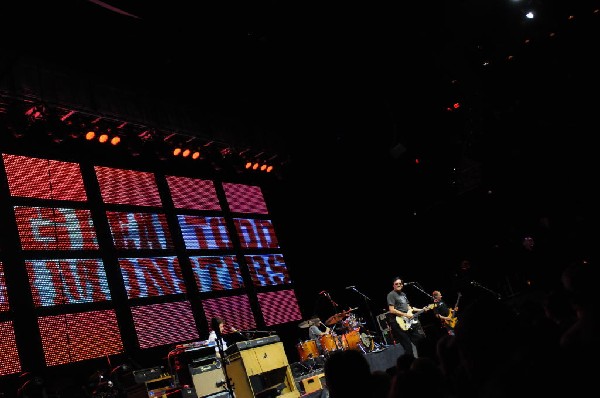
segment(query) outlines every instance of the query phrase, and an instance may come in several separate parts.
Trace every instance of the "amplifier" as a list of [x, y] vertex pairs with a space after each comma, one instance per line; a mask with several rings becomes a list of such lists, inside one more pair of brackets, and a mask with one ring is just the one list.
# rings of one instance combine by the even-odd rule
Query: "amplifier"
[[150, 368], [134, 371], [133, 372], [135, 382], [140, 384], [149, 381], [153, 380], [158, 379], [162, 376], [163, 371], [161, 366], [158, 366]]
[[325, 383], [324, 378], [324, 374], [322, 373], [317, 375], [316, 375], [301, 380], [303, 390], [305, 394], [311, 393], [315, 391], [322, 390]]
[[241, 351], [262, 346], [265, 345], [275, 343], [280, 341], [279, 336], [275, 335], [265, 337], [246, 341], [236, 342], [228, 347], [225, 351], [227, 356], [237, 353]]
[[192, 380], [197, 397], [204, 397], [221, 392], [226, 391], [227, 387], [223, 370], [219, 362], [213, 364], [196, 367], [190, 367], [190, 372], [192, 376]]

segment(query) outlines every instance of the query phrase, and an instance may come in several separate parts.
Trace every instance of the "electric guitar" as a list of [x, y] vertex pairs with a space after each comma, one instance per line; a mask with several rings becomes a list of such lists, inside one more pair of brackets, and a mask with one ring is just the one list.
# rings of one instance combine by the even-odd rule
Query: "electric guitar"
[[461, 294], [459, 291], [457, 295], [457, 300], [453, 309], [449, 309], [449, 312], [448, 317], [451, 318], [447, 320], [443, 319], [442, 321], [445, 325], [450, 327], [453, 329], [455, 328], [457, 321], [458, 320], [456, 314], [460, 298], [461, 298]]
[[403, 331], [407, 331], [414, 325], [418, 323], [418, 316], [423, 313], [436, 307], [437, 303], [427, 305], [418, 311], [412, 311], [412, 309], [408, 312], [414, 317], [410, 318], [406, 316], [396, 316], [395, 319], [398, 324]]

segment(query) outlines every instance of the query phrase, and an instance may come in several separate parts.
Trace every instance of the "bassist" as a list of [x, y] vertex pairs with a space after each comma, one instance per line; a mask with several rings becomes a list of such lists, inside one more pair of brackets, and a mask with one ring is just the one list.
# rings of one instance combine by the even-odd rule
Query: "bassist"
[[461, 294], [459, 291], [456, 303], [454, 308], [450, 308], [443, 300], [442, 294], [438, 289], [432, 292], [432, 296], [436, 305], [434, 312], [436, 316], [441, 322], [442, 326], [446, 331], [448, 335], [454, 336], [454, 330], [457, 321], [456, 314], [458, 310], [458, 302], [460, 299]]
[[[403, 280], [399, 277], [393, 278], [393, 290], [387, 294], [388, 315], [388, 323], [391, 329], [393, 339], [396, 344], [401, 344], [406, 354], [412, 354], [415, 358], [418, 357], [417, 351], [420, 344], [422, 344], [426, 336], [423, 328], [417, 318], [416, 314], [424, 311], [426, 309], [421, 309], [411, 306], [406, 295], [402, 290], [404, 285]], [[417, 349], [413, 351], [413, 344]]]

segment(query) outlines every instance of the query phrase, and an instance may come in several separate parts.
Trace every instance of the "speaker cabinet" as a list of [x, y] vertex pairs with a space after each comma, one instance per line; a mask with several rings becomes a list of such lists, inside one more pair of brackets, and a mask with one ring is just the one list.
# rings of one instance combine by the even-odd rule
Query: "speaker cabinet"
[[316, 375], [301, 380], [302, 385], [305, 395], [323, 389], [324, 379], [324, 374], [322, 373], [317, 375]]
[[196, 367], [190, 367], [190, 372], [192, 376], [192, 380], [196, 394], [200, 398], [215, 394], [221, 392], [226, 391], [227, 387], [223, 370], [218, 361], [217, 363]]
[[236, 398], [268, 398], [279, 397], [286, 398], [299, 397], [300, 393], [297, 388], [281, 342], [278, 342], [240, 351], [234, 355], [229, 356], [229, 363], [226, 368]]

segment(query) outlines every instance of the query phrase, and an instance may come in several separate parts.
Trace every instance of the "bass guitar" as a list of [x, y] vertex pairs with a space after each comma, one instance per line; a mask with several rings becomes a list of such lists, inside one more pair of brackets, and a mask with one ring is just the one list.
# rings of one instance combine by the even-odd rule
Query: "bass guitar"
[[434, 308], [438, 305], [434, 303], [428, 305], [424, 307], [418, 311], [412, 311], [412, 308], [408, 313], [412, 315], [412, 319], [406, 316], [396, 316], [395, 319], [398, 324], [403, 331], [407, 331], [408, 330], [419, 322], [418, 320], [418, 316], [425, 312]]
[[459, 291], [457, 295], [457, 300], [453, 309], [449, 309], [448, 319], [443, 319], [442, 322], [443, 322], [445, 326], [452, 327], [450, 328], [454, 329], [458, 320], [456, 314], [458, 307], [459, 301], [461, 297], [461, 293]]

